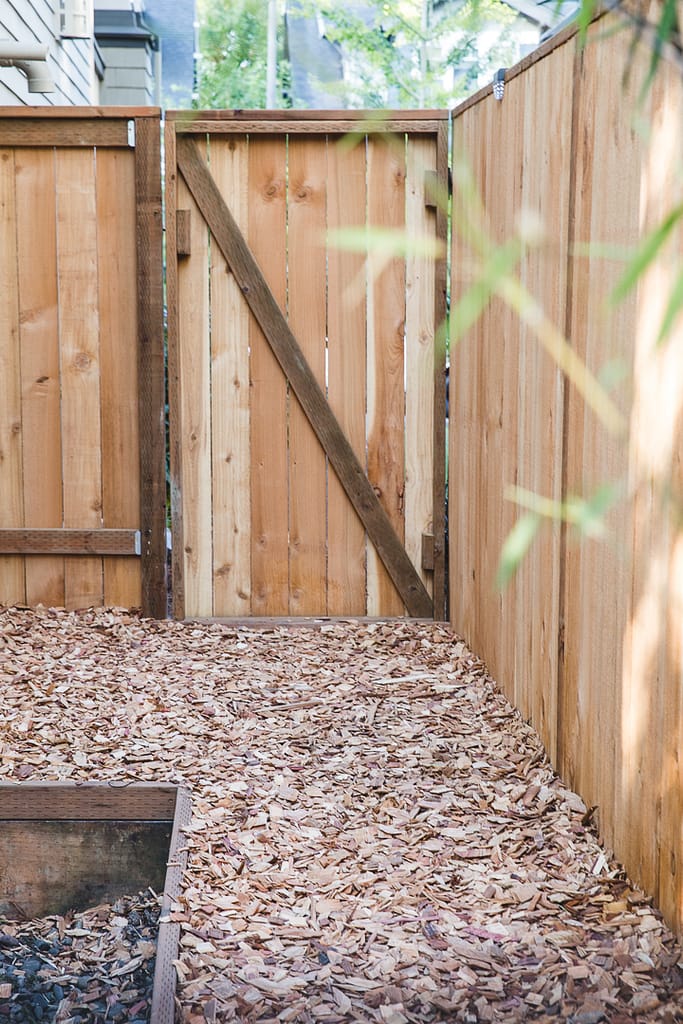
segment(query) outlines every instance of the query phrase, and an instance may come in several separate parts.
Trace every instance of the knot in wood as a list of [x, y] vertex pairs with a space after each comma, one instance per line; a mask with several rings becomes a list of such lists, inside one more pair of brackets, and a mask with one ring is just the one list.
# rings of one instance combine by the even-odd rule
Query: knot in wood
[[90, 354], [82, 350], [81, 352], [77, 353], [73, 361], [73, 365], [76, 370], [83, 371], [87, 370], [91, 366], [92, 360]]

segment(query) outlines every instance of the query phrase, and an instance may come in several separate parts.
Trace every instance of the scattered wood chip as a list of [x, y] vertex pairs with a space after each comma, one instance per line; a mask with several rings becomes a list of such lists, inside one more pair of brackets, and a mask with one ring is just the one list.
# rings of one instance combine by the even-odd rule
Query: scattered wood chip
[[[250, 628], [145, 621], [122, 609], [69, 613], [53, 609], [0, 611], [0, 779], [171, 781], [191, 789], [194, 817], [183, 838], [189, 855], [182, 893], [169, 914], [182, 933], [176, 969], [180, 1010], [184, 1022], [403, 1022], [569, 1020], [574, 1021], [683, 1021], [683, 952], [657, 914], [595, 838], [591, 810], [554, 775], [537, 737], [497, 690], [481, 663], [446, 626], [411, 622], [324, 622], [315, 629]], [[149, 952], [143, 945], [128, 953], [128, 965]], [[11, 935], [3, 928], [0, 947], [12, 953]]]

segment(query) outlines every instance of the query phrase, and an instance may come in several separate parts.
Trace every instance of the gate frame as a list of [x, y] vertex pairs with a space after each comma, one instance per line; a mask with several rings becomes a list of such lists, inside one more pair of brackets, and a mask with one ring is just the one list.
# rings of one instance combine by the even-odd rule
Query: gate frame
[[[179, 169], [177, 140], [203, 134], [327, 134], [413, 132], [434, 135], [436, 144], [436, 171], [427, 186], [429, 205], [436, 211], [435, 237], [443, 246], [444, 256], [435, 260], [434, 299], [434, 458], [432, 470], [432, 534], [423, 536], [422, 566], [433, 572], [433, 597], [431, 601], [431, 618], [446, 622], [448, 605], [445, 531], [446, 413], [447, 217], [449, 112], [445, 110], [349, 111], [220, 110], [216, 111], [166, 111], [165, 149], [166, 159], [166, 272], [168, 315], [168, 378], [170, 421], [171, 503], [173, 522], [172, 582], [174, 617], [185, 617], [183, 552], [184, 546], [182, 515], [182, 463], [176, 419], [179, 407], [178, 255], [182, 255], [185, 224], [178, 216], [176, 184]], [[301, 401], [296, 387], [276, 352], [284, 373]], [[415, 606], [423, 615], [426, 603], [417, 595]], [[359, 503], [346, 491], [360, 516]], [[311, 417], [307, 414], [322, 443], [321, 435]]]

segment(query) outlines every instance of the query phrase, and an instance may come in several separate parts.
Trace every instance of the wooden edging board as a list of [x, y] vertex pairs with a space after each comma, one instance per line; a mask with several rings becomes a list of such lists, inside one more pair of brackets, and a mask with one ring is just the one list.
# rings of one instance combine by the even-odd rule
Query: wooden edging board
[[186, 789], [170, 784], [113, 782], [105, 783], [4, 783], [0, 784], [0, 822], [120, 822], [168, 822], [172, 824], [158, 932], [150, 1024], [173, 1024], [175, 1011], [175, 994], [176, 978], [174, 964], [178, 954], [179, 926], [171, 920], [172, 908], [180, 893], [187, 855], [182, 835], [183, 828], [189, 823], [191, 811], [190, 795]]

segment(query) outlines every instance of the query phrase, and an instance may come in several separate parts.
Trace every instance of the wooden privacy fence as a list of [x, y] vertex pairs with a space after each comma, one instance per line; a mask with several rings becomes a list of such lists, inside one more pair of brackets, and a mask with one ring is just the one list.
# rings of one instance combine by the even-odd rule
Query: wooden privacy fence
[[0, 547], [0, 603], [63, 605], [73, 608], [107, 604], [142, 607], [145, 614], [165, 615], [165, 506], [160, 149], [159, 110], [0, 108]]
[[[450, 535], [451, 619], [540, 734], [557, 769], [596, 811], [602, 835], [635, 880], [656, 897], [672, 926], [683, 929], [683, 325], [680, 315], [665, 345], [656, 341], [683, 248], [680, 222], [658, 259], [623, 302], [612, 306], [607, 300], [625, 264], [603, 254], [633, 248], [683, 200], [683, 86], [680, 71], [663, 61], [641, 105], [638, 98], [650, 63], [650, 50], [637, 48], [628, 77], [631, 37], [616, 14], [594, 21], [584, 50], [570, 30], [510, 72], [500, 103], [486, 89], [454, 112], [454, 153], [468, 157], [485, 206], [489, 233], [498, 245], [514, 235], [522, 211], [531, 211], [547, 228], [546, 244], [529, 251], [517, 269], [519, 278], [596, 376], [621, 366], [627, 377], [612, 394], [629, 428], [625, 436], [612, 433], [567, 383], [525, 320], [496, 298], [451, 354]], [[607, 540], [579, 539], [571, 528], [548, 522], [511, 584], [502, 594], [494, 584], [502, 543], [521, 512], [505, 495], [511, 484], [558, 501], [618, 481], [626, 496], [609, 514]], [[466, 291], [472, 236], [454, 229], [453, 302]], [[456, 224], [462, 215], [462, 194], [455, 190]]]
[[[368, 125], [359, 114], [226, 112], [168, 114], [166, 135], [168, 293], [174, 609], [176, 616], [414, 615], [444, 617], [444, 373], [445, 262], [448, 112], [405, 112]], [[333, 232], [349, 226], [370, 234], [369, 253], [341, 249]], [[424, 243], [401, 254], [371, 247], [374, 240], [407, 234]]]

